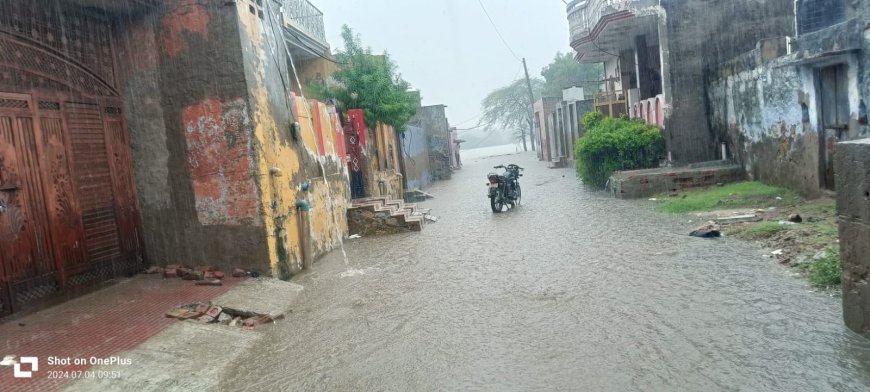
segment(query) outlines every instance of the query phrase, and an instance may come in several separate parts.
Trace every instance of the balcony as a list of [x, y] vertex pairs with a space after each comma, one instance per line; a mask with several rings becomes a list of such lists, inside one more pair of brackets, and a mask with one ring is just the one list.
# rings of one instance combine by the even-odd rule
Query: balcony
[[280, 4], [286, 39], [294, 48], [295, 55], [300, 55], [302, 60], [329, 54], [329, 45], [326, 39], [323, 14], [317, 7], [307, 0], [271, 0]]
[[577, 59], [584, 62], [600, 62], [624, 49], [631, 48], [631, 37], [640, 34], [653, 34], [657, 32], [656, 19], [656, 12], [657, 0], [574, 0], [567, 6], [571, 45], [578, 53]]

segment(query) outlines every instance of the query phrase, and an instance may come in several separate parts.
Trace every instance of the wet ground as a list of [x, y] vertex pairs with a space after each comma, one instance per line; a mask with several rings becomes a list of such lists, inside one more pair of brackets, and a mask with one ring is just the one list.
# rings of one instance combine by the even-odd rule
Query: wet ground
[[[222, 387], [233, 390], [509, 390], [870, 391], [870, 344], [842, 326], [839, 297], [812, 291], [808, 285], [768, 259], [756, 245], [728, 238], [710, 240], [687, 237], [691, 218], [656, 214], [648, 201], [620, 201], [583, 188], [569, 169], [548, 169], [530, 153], [482, 159], [464, 158], [465, 167], [451, 179], [426, 189], [437, 197], [423, 204], [441, 219], [419, 233], [347, 241], [348, 263], [336, 252], [316, 264], [313, 270], [293, 280], [306, 288], [292, 315], [269, 331], [269, 337], [222, 379]], [[515, 162], [527, 168], [522, 179], [523, 207], [506, 213], [492, 214], [485, 196], [485, 175], [494, 164]]]

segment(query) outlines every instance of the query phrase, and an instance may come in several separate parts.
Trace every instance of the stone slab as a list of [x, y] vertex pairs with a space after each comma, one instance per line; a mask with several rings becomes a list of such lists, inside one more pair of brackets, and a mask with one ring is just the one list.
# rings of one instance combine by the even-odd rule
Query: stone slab
[[739, 165], [723, 161], [696, 164], [696, 167], [664, 168], [637, 170], [617, 172], [612, 175], [610, 180], [609, 189], [615, 197], [626, 199], [646, 198], [659, 194], [677, 192], [687, 189], [694, 188], [712, 186], [722, 183], [728, 183], [742, 180], [745, 174], [743, 168]]
[[858, 333], [870, 338], [870, 282], [868, 278], [870, 274], [870, 138], [850, 142], [838, 143], [835, 165], [837, 196], [837, 205], [840, 240], [840, 254], [843, 265], [842, 285], [843, 299], [843, 316], [846, 326]]

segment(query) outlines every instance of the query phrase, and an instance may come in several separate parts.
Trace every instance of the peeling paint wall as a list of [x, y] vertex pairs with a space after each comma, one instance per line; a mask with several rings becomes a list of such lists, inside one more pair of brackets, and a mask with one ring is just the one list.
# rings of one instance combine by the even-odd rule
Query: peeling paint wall
[[827, 134], [820, 125], [821, 101], [818, 72], [821, 68], [836, 64], [844, 64], [847, 70], [849, 125], [841, 134], [840, 141], [851, 140], [870, 136], [870, 127], [860, 119], [861, 102], [870, 102], [870, 32], [857, 18], [813, 33], [800, 36], [791, 52], [785, 37], [760, 41], [755, 49], [721, 65], [716, 69], [707, 85], [711, 131], [715, 138], [726, 142], [731, 153], [744, 167], [750, 178], [792, 188], [810, 197], [818, 196], [824, 179], [825, 154], [836, 149], [826, 141]]
[[368, 135], [369, 139], [363, 157], [366, 178], [365, 183], [367, 195], [371, 197], [382, 196], [400, 200], [404, 200], [404, 179], [399, 170], [397, 136], [393, 127], [379, 122], [374, 130], [370, 129]]
[[660, 0], [661, 10], [658, 26], [662, 64], [663, 89], [666, 103], [665, 140], [674, 160], [680, 163], [700, 162], [717, 158], [718, 142], [710, 129], [704, 88], [708, 72], [719, 64], [752, 49], [760, 39], [794, 34], [794, 0], [768, 0], [688, 1]]
[[[296, 82], [279, 27], [280, 23], [274, 9], [264, 6], [264, 17], [249, 12], [249, 4], [239, 1], [237, 5], [241, 45], [256, 155], [255, 177], [260, 179], [260, 205], [264, 212], [264, 235], [267, 239], [268, 262], [274, 275], [286, 279], [301, 269], [303, 259], [301, 241], [303, 231], [310, 233], [314, 259], [335, 248], [347, 233], [345, 213], [349, 198], [347, 174], [337, 141], [341, 138], [333, 109], [314, 101], [307, 101], [293, 95], [291, 86]], [[299, 200], [306, 200], [311, 206], [307, 227], [302, 223], [296, 205]], [[301, 189], [304, 183], [311, 184], [308, 192]], [[293, 122], [299, 122], [298, 134], [293, 129]]]
[[235, 5], [191, 0], [167, 0], [152, 12], [120, 19], [118, 25], [117, 58], [118, 79], [123, 88], [126, 121], [130, 128], [134, 170], [143, 220], [144, 238], [150, 261], [155, 264], [213, 265], [226, 269], [244, 267], [265, 272], [269, 270], [257, 184], [252, 169], [257, 156], [252, 144], [246, 86]]
[[[287, 279], [302, 267], [300, 233], [309, 232], [314, 259], [335, 248], [347, 231], [345, 211], [348, 204], [347, 174], [344, 163], [343, 135], [334, 108], [296, 97], [289, 92], [294, 80], [279, 32], [271, 28], [269, 11], [260, 15], [249, 12], [250, 1], [216, 2], [197, 0], [168, 0], [154, 12], [122, 21], [119, 26], [119, 81], [123, 85], [127, 120], [130, 125], [136, 182], [142, 207], [146, 244], [152, 263], [163, 264], [213, 265], [226, 269], [244, 267]], [[307, 226], [301, 227], [296, 202], [303, 199], [312, 205]], [[295, 120], [299, 123], [298, 135], [292, 131]], [[311, 183], [308, 192], [302, 190], [302, 183]]]

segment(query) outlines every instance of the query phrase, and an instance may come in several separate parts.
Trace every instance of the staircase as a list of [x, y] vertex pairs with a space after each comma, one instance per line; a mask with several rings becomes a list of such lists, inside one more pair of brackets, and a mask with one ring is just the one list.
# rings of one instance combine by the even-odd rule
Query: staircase
[[347, 211], [349, 231], [351, 235], [356, 234], [364, 236], [384, 234], [392, 234], [413, 231], [421, 231], [425, 223], [425, 215], [429, 210], [419, 209], [416, 204], [410, 204], [400, 200], [392, 199], [388, 197], [370, 197], [352, 200], [351, 206]]

